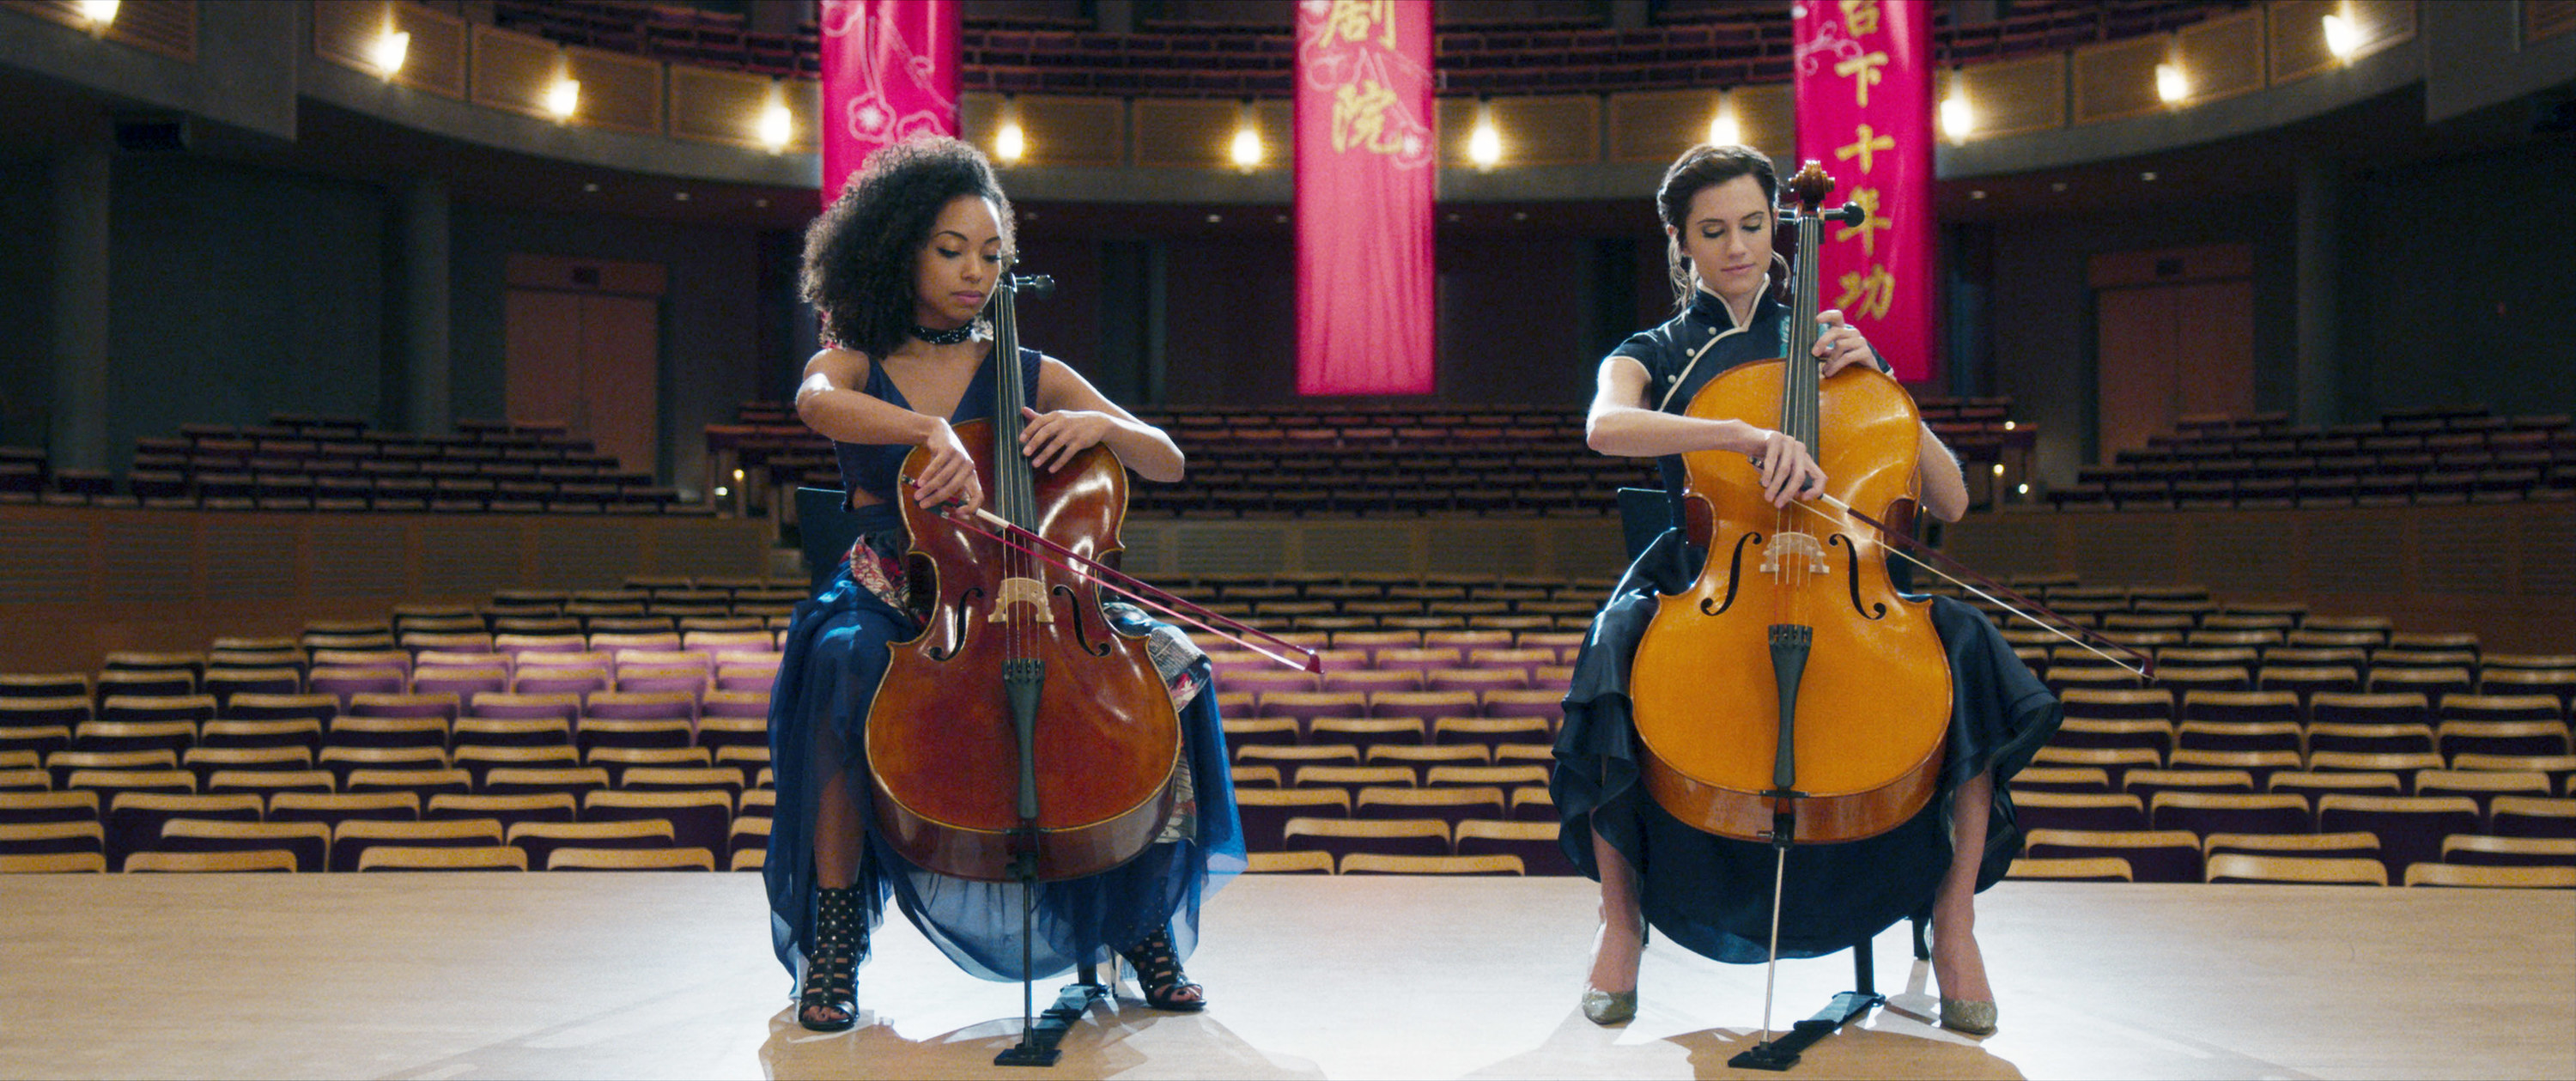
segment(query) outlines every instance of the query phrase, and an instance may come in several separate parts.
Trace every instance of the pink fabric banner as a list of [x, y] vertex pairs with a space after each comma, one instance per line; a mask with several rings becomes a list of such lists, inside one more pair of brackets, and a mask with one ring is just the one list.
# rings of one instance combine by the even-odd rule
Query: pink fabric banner
[[1840, 309], [1907, 382], [1930, 381], [1937, 372], [1933, 169], [1931, 0], [1802, 0], [1793, 8], [1798, 159], [1819, 161], [1837, 183], [1825, 205], [1856, 202], [1869, 212], [1859, 227], [1827, 222], [1818, 266], [1822, 307]]
[[876, 148], [918, 134], [957, 135], [960, 76], [960, 0], [821, 0], [820, 21], [822, 194], [826, 203], [836, 199], [847, 176]]
[[1435, 389], [1433, 221], [1437, 150], [1432, 72], [1432, 4], [1424, 0], [1300, 0], [1296, 7], [1297, 54], [1294, 99], [1295, 204], [1297, 259], [1298, 392], [1305, 395], [1430, 393]]

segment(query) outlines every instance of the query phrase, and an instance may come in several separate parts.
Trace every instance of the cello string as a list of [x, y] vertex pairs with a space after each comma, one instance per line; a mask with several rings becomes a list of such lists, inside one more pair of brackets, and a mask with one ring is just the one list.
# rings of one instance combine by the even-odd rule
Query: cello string
[[[2052, 625], [1973, 585], [1963, 581], [1929, 562], [1879, 539], [1863, 536], [1863, 540], [1879, 547], [1887, 554], [1903, 558], [1914, 565], [1928, 571], [2032, 624], [2098, 656], [2114, 665], [2143, 679], [2152, 678], [2151, 674], [2142, 668], [2133, 666]], [[1846, 511], [1851, 509], [1848, 505], [1829, 495], [1820, 498]], [[1822, 511], [1807, 507], [1810, 512], [1825, 517]]]

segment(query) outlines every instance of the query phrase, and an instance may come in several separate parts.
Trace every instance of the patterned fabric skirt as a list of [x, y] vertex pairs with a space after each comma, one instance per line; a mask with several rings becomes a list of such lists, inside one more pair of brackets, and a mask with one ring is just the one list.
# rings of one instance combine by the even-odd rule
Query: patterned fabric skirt
[[[1004, 982], [1022, 979], [1022, 910], [1030, 890], [1017, 884], [978, 882], [936, 874], [909, 863], [881, 839], [872, 824], [873, 808], [863, 750], [867, 712], [888, 661], [887, 643], [911, 638], [921, 625], [904, 609], [899, 558], [905, 546], [899, 523], [891, 512], [868, 516], [853, 559], [794, 613], [771, 702], [770, 736], [777, 803], [765, 869], [774, 951], [793, 977], [799, 973], [812, 930], [815, 806], [828, 768], [842, 768], [862, 819], [857, 881], [862, 909], [872, 930], [881, 922], [889, 898], [928, 939], [971, 975]], [[1154, 633], [1149, 648], [1174, 688], [1182, 730], [1182, 768], [1174, 780], [1176, 809], [1158, 841], [1127, 863], [1098, 875], [1035, 886], [1035, 918], [1028, 978], [1047, 979], [1085, 963], [1108, 963], [1112, 953], [1168, 926], [1183, 958], [1195, 948], [1200, 904], [1246, 864], [1215, 695], [1198, 693], [1209, 681], [1209, 664], [1178, 631], [1127, 605], [1110, 605], [1111, 620], [1127, 633]], [[814, 748], [828, 734], [846, 752], [841, 762], [818, 768]]]
[[[1759, 963], [1766, 959], [1776, 854], [1768, 844], [1721, 838], [1681, 823], [1655, 803], [1640, 784], [1638, 744], [1628, 690], [1630, 661], [1656, 609], [1656, 594], [1685, 590], [1699, 570], [1701, 554], [1671, 529], [1639, 556], [1597, 616], [1577, 659], [1550, 786], [1561, 817], [1560, 845], [1586, 875], [1599, 877], [1591, 838], [1596, 831], [1637, 869], [1643, 913], [1651, 925], [1687, 949], [1723, 963]], [[1985, 618], [1968, 605], [1935, 597], [1930, 614], [1953, 671], [1953, 710], [1939, 793], [1919, 814], [1889, 832], [1866, 840], [1792, 848], [1782, 882], [1780, 956], [1815, 957], [1845, 949], [1912, 915], [1927, 912], [1952, 860], [1951, 814], [1962, 809], [1990, 816], [1979, 890], [2001, 879], [2021, 841], [2006, 785], [2060, 726], [2060, 706]], [[1994, 775], [1993, 804], [1981, 810], [1953, 808], [1957, 785], [1987, 771]], [[1710, 673], [1711, 693], [1723, 693], [1724, 676]], [[1748, 674], [1768, 684], [1771, 672]]]

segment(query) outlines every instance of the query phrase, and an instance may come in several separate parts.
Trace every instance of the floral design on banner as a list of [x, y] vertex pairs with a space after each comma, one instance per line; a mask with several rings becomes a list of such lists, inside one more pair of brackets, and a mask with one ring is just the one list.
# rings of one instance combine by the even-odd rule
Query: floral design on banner
[[823, 159], [822, 189], [827, 199], [837, 196], [843, 181], [877, 147], [921, 134], [958, 134], [961, 18], [958, 0], [822, 0], [820, 16]]

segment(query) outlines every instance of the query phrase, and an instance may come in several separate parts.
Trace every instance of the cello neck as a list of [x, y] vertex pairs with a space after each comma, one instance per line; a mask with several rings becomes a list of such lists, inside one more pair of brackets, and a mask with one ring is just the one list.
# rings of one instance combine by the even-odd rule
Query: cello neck
[[995, 342], [993, 351], [994, 379], [993, 468], [996, 486], [991, 501], [994, 511], [1015, 526], [1026, 529], [1036, 526], [1035, 475], [1019, 445], [1026, 424], [1021, 410], [1031, 406], [1020, 372], [1020, 348], [1016, 320], [1016, 296], [1024, 288], [1043, 296], [1054, 288], [1051, 278], [1041, 275], [1014, 275], [1005, 271], [997, 280], [991, 303]]
[[1810, 159], [1790, 181], [1787, 187], [1797, 206], [1780, 214], [1798, 229], [1792, 273], [1791, 312], [1785, 340], [1786, 345], [1779, 429], [1804, 444], [1811, 455], [1820, 457], [1820, 371], [1811, 354], [1819, 335], [1817, 317], [1819, 310], [1818, 255], [1822, 240], [1819, 207], [1834, 185], [1819, 163]]

